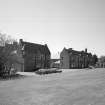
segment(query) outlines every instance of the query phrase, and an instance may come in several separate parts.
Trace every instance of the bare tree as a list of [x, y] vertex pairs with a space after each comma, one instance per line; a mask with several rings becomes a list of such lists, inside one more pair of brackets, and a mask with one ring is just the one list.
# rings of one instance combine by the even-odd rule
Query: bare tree
[[16, 42], [16, 39], [13, 38], [9, 35], [3, 34], [5, 33], [0, 33], [0, 46], [5, 46], [5, 44], [13, 44], [13, 42]]
[[1, 71], [0, 75], [5, 75], [7, 72], [9, 76], [12, 66], [12, 65], [14, 62], [13, 55], [13, 51], [15, 51], [17, 49], [18, 45], [18, 44], [15, 39], [12, 38], [12, 37], [5, 34], [0, 33], [0, 73]]

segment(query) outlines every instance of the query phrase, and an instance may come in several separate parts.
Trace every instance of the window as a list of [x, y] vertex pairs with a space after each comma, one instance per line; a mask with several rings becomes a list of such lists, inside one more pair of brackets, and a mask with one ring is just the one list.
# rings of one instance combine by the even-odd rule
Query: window
[[61, 57], [61, 59], [62, 61], [64, 57]]

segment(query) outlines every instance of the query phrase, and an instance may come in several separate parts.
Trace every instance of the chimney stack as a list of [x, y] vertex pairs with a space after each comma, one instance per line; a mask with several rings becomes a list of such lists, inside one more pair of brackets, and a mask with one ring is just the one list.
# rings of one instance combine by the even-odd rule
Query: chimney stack
[[20, 39], [20, 43], [23, 42], [23, 39]]
[[85, 52], [87, 53], [87, 48], [85, 48]]

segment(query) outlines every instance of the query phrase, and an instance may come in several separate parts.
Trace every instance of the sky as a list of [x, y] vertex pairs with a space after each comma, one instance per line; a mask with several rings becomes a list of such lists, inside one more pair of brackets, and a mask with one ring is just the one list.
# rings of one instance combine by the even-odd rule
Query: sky
[[105, 4], [105, 0], [0, 0], [0, 32], [5, 33], [12, 36], [18, 40], [21, 39], [31, 42], [41, 44], [47, 44], [51, 52], [51, 57], [54, 58], [58, 58], [60, 53], [63, 49], [64, 47], [68, 48], [72, 48], [79, 51], [83, 50], [87, 48], [89, 52], [92, 52], [92, 54], [96, 54], [99, 58], [101, 55], [105, 55]]

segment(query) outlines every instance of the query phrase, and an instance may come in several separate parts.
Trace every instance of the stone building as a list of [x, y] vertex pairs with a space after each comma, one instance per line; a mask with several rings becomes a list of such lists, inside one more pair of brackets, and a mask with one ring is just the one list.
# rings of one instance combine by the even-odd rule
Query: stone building
[[73, 69], [86, 68], [90, 66], [95, 65], [96, 61], [96, 56], [91, 54], [92, 53], [88, 53], [86, 48], [85, 51], [78, 51], [74, 50], [71, 48], [68, 49], [64, 48], [60, 55], [60, 68], [65, 69]]
[[23, 60], [23, 64], [21, 70], [21, 71], [28, 72], [34, 71], [40, 68], [44, 68], [42, 69], [46, 68], [49, 68], [50, 66], [50, 58], [51, 54], [49, 49], [47, 45], [46, 44], [44, 45], [32, 43], [23, 41], [24, 40], [20, 39], [19, 44], [20, 48], [18, 53], [20, 54]]
[[105, 56], [100, 56], [102, 57], [98, 58], [98, 62], [96, 63], [96, 67], [99, 68], [105, 68]]
[[53, 68], [60, 68], [60, 59], [51, 59], [51, 62], [50, 67]]
[[101, 63], [103, 62], [97, 62], [96, 67], [99, 68], [105, 68], [105, 62]]

